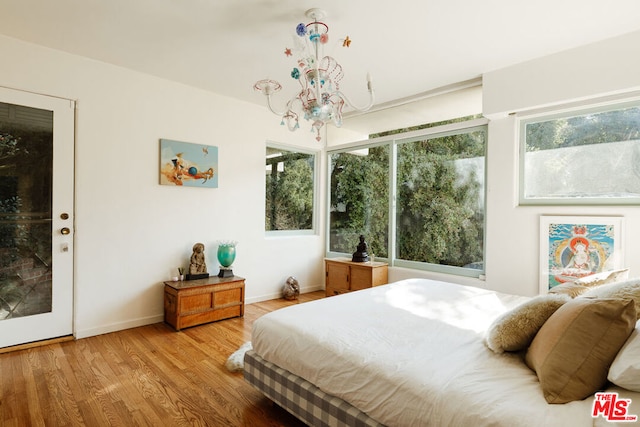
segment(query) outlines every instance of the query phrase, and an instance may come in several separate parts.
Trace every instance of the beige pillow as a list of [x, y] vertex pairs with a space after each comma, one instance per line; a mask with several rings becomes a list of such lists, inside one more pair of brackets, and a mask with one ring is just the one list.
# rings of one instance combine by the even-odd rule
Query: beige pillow
[[629, 276], [629, 268], [615, 270], [605, 271], [588, 275], [574, 281], [575, 284], [577, 284], [589, 287], [599, 286], [605, 284], [618, 282], [627, 280]]
[[635, 304], [630, 300], [584, 298], [580, 297], [569, 301], [552, 314], [533, 340], [526, 354], [526, 364], [535, 371], [539, 379], [547, 403], [563, 403], [586, 398], [598, 390], [606, 383], [609, 367], [635, 326], [636, 320]]
[[546, 321], [556, 310], [570, 299], [567, 295], [561, 295], [548, 294], [535, 297], [530, 300], [523, 303], [497, 317], [488, 329], [485, 336], [485, 342], [488, 348], [497, 353], [502, 353], [505, 351], [518, 351], [524, 349], [529, 345], [540, 328]]
[[607, 284], [588, 289], [581, 297], [589, 298], [593, 297], [598, 298], [609, 298], [630, 299], [635, 302], [637, 315], [640, 320], [640, 278], [635, 278], [633, 279], [616, 283]]
[[574, 282], [568, 282], [555, 286], [549, 290], [549, 294], [560, 294], [567, 295], [572, 298], [574, 298], [580, 295], [590, 289], [590, 288], [584, 285], [578, 284]]

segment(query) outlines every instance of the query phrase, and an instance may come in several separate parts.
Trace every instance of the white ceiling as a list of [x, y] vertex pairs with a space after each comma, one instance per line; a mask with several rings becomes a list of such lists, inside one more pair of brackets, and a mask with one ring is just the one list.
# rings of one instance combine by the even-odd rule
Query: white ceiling
[[[319, 7], [326, 10], [330, 41], [325, 52], [330, 53], [344, 66], [345, 76], [341, 88], [357, 105], [366, 103], [366, 73], [373, 76], [377, 104], [384, 104], [459, 82], [478, 78], [485, 72], [640, 29], [640, 1], [636, 0], [464, 0], [402, 0], [373, 2], [368, 0], [157, 0], [0, 0], [0, 33], [20, 39], [176, 81], [249, 102], [263, 104], [263, 96], [252, 89], [254, 81], [268, 77], [280, 81], [284, 87], [282, 94], [293, 95], [296, 86], [289, 74], [295, 59], [285, 56], [284, 49], [291, 46], [297, 23], [309, 21], [303, 14], [308, 8]], [[349, 48], [342, 47], [341, 42], [348, 35], [352, 42]]]

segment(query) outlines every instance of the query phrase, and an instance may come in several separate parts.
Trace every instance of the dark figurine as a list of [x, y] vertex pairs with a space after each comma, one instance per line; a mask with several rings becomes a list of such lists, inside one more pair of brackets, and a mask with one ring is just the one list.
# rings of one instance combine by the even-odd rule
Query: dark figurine
[[359, 243], [357, 247], [357, 251], [353, 254], [352, 258], [352, 262], [368, 262], [370, 259], [367, 252], [367, 245], [364, 235], [359, 235]]

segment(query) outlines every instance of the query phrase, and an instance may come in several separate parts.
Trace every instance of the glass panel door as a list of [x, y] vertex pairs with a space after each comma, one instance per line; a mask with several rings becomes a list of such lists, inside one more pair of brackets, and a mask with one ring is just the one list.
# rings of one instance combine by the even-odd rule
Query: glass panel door
[[0, 88], [0, 347], [8, 346], [72, 334], [73, 267], [73, 105], [70, 101]]

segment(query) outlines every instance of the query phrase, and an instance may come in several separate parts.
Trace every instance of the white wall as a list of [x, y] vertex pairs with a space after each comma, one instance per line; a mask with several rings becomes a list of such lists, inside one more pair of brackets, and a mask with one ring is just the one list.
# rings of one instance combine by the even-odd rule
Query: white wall
[[[76, 139], [75, 330], [78, 338], [163, 320], [163, 281], [175, 275], [177, 266], [187, 266], [193, 244], [202, 241], [206, 246], [207, 265], [210, 273], [217, 274], [216, 240], [232, 239], [239, 241], [234, 272], [246, 278], [246, 302], [279, 297], [285, 279], [291, 274], [297, 277], [304, 291], [319, 289], [323, 286], [323, 229], [317, 235], [289, 238], [266, 238], [264, 232], [264, 157], [266, 140], [319, 148], [312, 134], [292, 134], [279, 125], [279, 119], [264, 108], [222, 97], [190, 87], [0, 36], [0, 52], [5, 66], [0, 69], [0, 86], [77, 100]], [[159, 185], [159, 138], [219, 146], [219, 185], [218, 189], [183, 188]]]
[[483, 114], [489, 118], [503, 117], [509, 113], [551, 106], [571, 102], [588, 100], [594, 97], [623, 93], [640, 88], [640, 75], [637, 71], [640, 66], [640, 59], [637, 46], [640, 41], [640, 31], [584, 46], [483, 74]]

